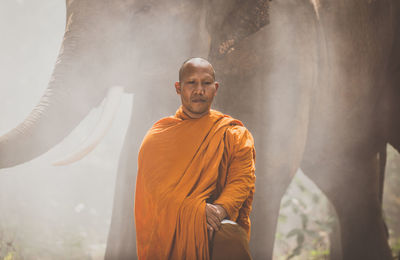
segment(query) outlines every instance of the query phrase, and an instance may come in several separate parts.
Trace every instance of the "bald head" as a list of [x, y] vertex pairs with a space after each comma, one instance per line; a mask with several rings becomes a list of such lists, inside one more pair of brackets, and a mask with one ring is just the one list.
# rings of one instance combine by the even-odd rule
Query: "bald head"
[[199, 118], [210, 112], [211, 105], [219, 87], [219, 83], [215, 81], [215, 73], [213, 67], [207, 60], [200, 58], [191, 58], [183, 63], [179, 71], [179, 82], [175, 82], [176, 93], [181, 96], [182, 108], [183, 112], [191, 118]]
[[192, 70], [195, 68], [202, 67], [207, 68], [210, 70], [210, 74], [213, 76], [213, 80], [215, 80], [215, 71], [212, 65], [206, 60], [205, 59], [196, 57], [197, 58], [191, 58], [183, 62], [183, 63], [179, 71], [179, 81], [182, 81], [183, 78], [187, 72]]

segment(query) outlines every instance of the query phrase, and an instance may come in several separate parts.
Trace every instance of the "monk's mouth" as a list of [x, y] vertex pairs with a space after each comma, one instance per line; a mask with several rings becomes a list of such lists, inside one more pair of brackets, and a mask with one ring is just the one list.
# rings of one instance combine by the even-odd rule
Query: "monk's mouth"
[[207, 100], [200, 99], [196, 99], [191, 101], [194, 103], [205, 103], [206, 101]]

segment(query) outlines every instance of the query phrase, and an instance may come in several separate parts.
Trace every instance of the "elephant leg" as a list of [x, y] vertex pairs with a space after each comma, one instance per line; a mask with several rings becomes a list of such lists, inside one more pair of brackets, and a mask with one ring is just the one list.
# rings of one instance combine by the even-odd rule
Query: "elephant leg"
[[133, 104], [130, 124], [126, 134], [124, 145], [121, 153], [115, 187], [115, 191], [112, 218], [109, 232], [105, 257], [106, 260], [112, 260], [117, 259], [121, 260], [130, 259], [137, 259], [136, 248], [136, 234], [134, 220], [134, 200], [137, 165], [137, 157], [139, 148], [142, 140], [146, 132], [154, 121], [151, 120], [153, 117], [151, 109], [144, 109], [148, 103], [148, 99], [140, 95], [135, 95]]
[[334, 220], [331, 233], [329, 235], [330, 245], [329, 249], [330, 247], [329, 253], [330, 251], [329, 259], [332, 260], [341, 260], [343, 259], [342, 252], [342, 248], [340, 236], [340, 228], [338, 220], [337, 215], [334, 209], [331, 206], [330, 213], [330, 214], [335, 215], [335, 220]]
[[343, 259], [347, 260], [354, 259], [376, 260], [377, 259], [392, 259], [391, 252], [387, 240], [387, 234], [383, 219], [380, 198], [380, 169], [378, 154], [354, 158], [348, 158], [345, 160], [334, 160], [338, 158], [331, 158], [336, 163], [310, 163], [310, 161], [305, 160], [302, 165], [305, 174], [315, 182], [327, 196], [333, 205], [337, 213], [340, 225], [340, 234]]
[[313, 19], [314, 11], [310, 1], [270, 1], [270, 24], [244, 39], [235, 46], [234, 50], [223, 57], [210, 57], [217, 72], [217, 80], [221, 83], [216, 100], [216, 104], [222, 111], [242, 121], [254, 136], [256, 151], [256, 188], [251, 217], [251, 230], [250, 249], [254, 259], [272, 259], [275, 236], [281, 200], [301, 162], [306, 140], [309, 113], [312, 97], [314, 92], [317, 67], [317, 35], [316, 24]]
[[137, 259], [136, 246], [136, 232], [134, 218], [134, 209], [135, 187], [137, 171], [137, 161], [139, 149], [142, 141], [146, 133], [156, 121], [163, 117], [173, 114], [178, 107], [178, 99], [175, 94], [173, 85], [159, 89], [151, 86], [163, 86], [167, 82], [172, 82], [172, 72], [167, 71], [167, 73], [158, 75], [157, 79], [144, 79], [145, 83], [139, 81], [135, 84], [148, 86], [135, 93], [132, 107], [130, 124], [126, 134], [125, 140], [119, 163], [116, 183], [111, 223], [109, 232], [105, 257], [106, 260], [114, 260]]
[[397, 119], [400, 112], [400, 14], [400, 2], [396, 1], [393, 1], [395, 17], [394, 33], [395, 37], [393, 43], [387, 68], [382, 85], [385, 86], [385, 91], [380, 101], [379, 112], [380, 118], [379, 125], [382, 126], [384, 139], [400, 153], [400, 120]]
[[[251, 216], [252, 225], [250, 245], [251, 252], [254, 259], [272, 259], [276, 232], [281, 200], [295, 173], [291, 170], [287, 168], [285, 170], [283, 167], [280, 169], [272, 169], [275, 176], [274, 178], [267, 178], [260, 176], [263, 174], [259, 173], [257, 177], [256, 190], [253, 206], [254, 209]], [[259, 163], [256, 169], [260, 172], [266, 169]]]
[[[110, 229], [108, 237], [105, 258], [106, 260], [121, 259], [136, 259], [136, 249], [135, 232], [130, 232], [130, 230], [135, 230], [134, 222], [128, 220], [133, 220], [133, 200], [136, 174], [133, 169], [136, 167], [136, 161], [129, 157], [134, 154], [137, 146], [131, 144], [137, 142], [135, 132], [137, 131], [134, 120], [131, 119], [129, 127], [127, 131], [123, 148], [120, 157], [116, 182], [112, 216]], [[136, 102], [134, 102], [134, 107], [136, 107]], [[133, 109], [133, 114], [136, 109]], [[128, 195], [129, 192], [132, 195]]]

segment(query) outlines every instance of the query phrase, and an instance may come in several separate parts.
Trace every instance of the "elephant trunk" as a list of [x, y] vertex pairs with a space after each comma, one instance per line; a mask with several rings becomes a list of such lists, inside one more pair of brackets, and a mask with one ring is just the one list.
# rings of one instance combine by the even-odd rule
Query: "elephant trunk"
[[56, 166], [60, 166], [70, 164], [80, 160], [92, 151], [101, 141], [111, 126], [119, 106], [120, 100], [124, 90], [124, 88], [120, 86], [114, 86], [109, 89], [107, 96], [105, 99], [103, 110], [101, 117], [93, 132], [86, 140], [78, 149], [71, 153], [66, 157], [53, 163]]
[[[89, 9], [86, 2], [67, 1], [67, 25], [65, 31], [63, 43], [49, 84], [39, 103], [22, 123], [4, 135], [0, 137], [0, 168], [11, 167], [31, 160], [39, 156], [58, 143], [71, 132], [88, 113], [92, 107], [100, 103], [106, 92], [104, 78], [100, 80], [98, 69], [94, 65], [97, 51], [93, 50], [92, 42], [99, 40], [90, 38], [96, 37], [96, 30], [87, 30], [94, 27], [86, 20], [79, 20], [80, 16], [71, 10], [73, 4], [79, 5], [72, 9], [81, 12]], [[95, 94], [86, 92], [89, 85], [99, 87], [98, 91], [91, 91]]]

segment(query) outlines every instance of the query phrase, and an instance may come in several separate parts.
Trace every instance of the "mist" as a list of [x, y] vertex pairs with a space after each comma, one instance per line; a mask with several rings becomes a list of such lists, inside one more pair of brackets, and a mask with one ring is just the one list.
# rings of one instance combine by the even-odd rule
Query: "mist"
[[[101, 66], [108, 68], [96, 83], [100, 89], [93, 98], [93, 104], [81, 103], [79, 97], [71, 109], [82, 114], [83, 119], [64, 140], [39, 157], [20, 165], [0, 170], [0, 258], [22, 259], [103, 259], [110, 230], [113, 209], [116, 189], [121, 189], [124, 178], [118, 184], [117, 171], [126, 170], [131, 173], [126, 185], [134, 184], [135, 168], [128, 168], [136, 163], [136, 151], [131, 151], [129, 145], [140, 143], [141, 136], [157, 118], [173, 114], [179, 105], [179, 100], [174, 91], [173, 84], [177, 79], [179, 67], [182, 61], [191, 56], [207, 57], [209, 36], [205, 30], [203, 13], [194, 15], [192, 20], [199, 19], [201, 26], [198, 31], [189, 33], [191, 24], [187, 25], [176, 19], [181, 15], [178, 9], [170, 12], [175, 16], [168, 18], [168, 14], [154, 18], [172, 25], [168, 29], [157, 31], [146, 26], [150, 18], [145, 15], [150, 12], [142, 1], [136, 1], [144, 6], [135, 15], [139, 17], [133, 28], [107, 20], [100, 22], [110, 27], [100, 29], [115, 33], [102, 38], [101, 32], [96, 40], [103, 43], [97, 52], [93, 42], [81, 43], [89, 53], [77, 66], [76, 73], [80, 78], [71, 79], [71, 86], [79, 83], [83, 90], [93, 76], [101, 70]], [[0, 4], [0, 136], [8, 132], [24, 120], [40, 101], [54, 75], [53, 71], [60, 51], [62, 45], [66, 23], [66, 6], [63, 0], [2, 0]], [[316, 259], [328, 259], [330, 244], [330, 235], [335, 224], [335, 215], [332, 206], [320, 189], [296, 166], [292, 173], [296, 174], [282, 200], [274, 248], [274, 260], [286, 259], [293, 254], [294, 259], [309, 259], [311, 253]], [[272, 75], [266, 73], [248, 83], [251, 87], [265, 81], [273, 101], [267, 104], [262, 103], [266, 89], [248, 95], [258, 104], [264, 105], [251, 110], [255, 104], [251, 102], [240, 111], [232, 100], [231, 106], [222, 107], [224, 94], [230, 98], [240, 99], [250, 90], [242, 88], [240, 93], [230, 93], [228, 80], [224, 79], [223, 67], [217, 70], [217, 80], [221, 79], [221, 90], [216, 100], [216, 105], [227, 113], [248, 115], [240, 119], [254, 131], [262, 127], [271, 127], [265, 140], [263, 131], [255, 135], [255, 139], [268, 142], [269, 138], [285, 136], [292, 125], [288, 118], [283, 118], [281, 114], [297, 113], [296, 96], [304, 89], [293, 87], [292, 92], [275, 87], [295, 81], [296, 70], [291, 67], [278, 68], [274, 67], [283, 55], [269, 46], [264, 52], [272, 52], [271, 58], [263, 64]], [[73, 151], [91, 134], [100, 118], [104, 106], [102, 85], [124, 85], [125, 91], [110, 129], [97, 147], [83, 159], [67, 166], [52, 166], [53, 163]], [[400, 156], [389, 146], [386, 172], [384, 206], [386, 211], [393, 250], [399, 246], [400, 228], [397, 219], [400, 208], [396, 198], [400, 192], [392, 183], [399, 183]], [[286, 153], [285, 149], [291, 145], [305, 146], [301, 129], [280, 143], [256, 147], [278, 157], [278, 161], [293, 160], [299, 164], [300, 159]], [[294, 31], [271, 30], [269, 43], [291, 58], [305, 59], [314, 53], [298, 53], [283, 43], [289, 42]], [[63, 131], [61, 124], [42, 133], [42, 137], [52, 137], [56, 131]], [[148, 47], [149, 43], [168, 37], [172, 38], [162, 46]], [[198, 47], [185, 44], [199, 33]], [[87, 66], [95, 55], [99, 56], [97, 67], [91, 68]], [[175, 38], [174, 26], [185, 32], [181, 38]], [[311, 154], [326, 142], [316, 136], [317, 144]], [[69, 120], [64, 106], [59, 121]], [[271, 121], [255, 120], [260, 114], [268, 116]], [[334, 115], [328, 114], [327, 118], [335, 119], [346, 112], [341, 111]], [[140, 33], [135, 40], [127, 33], [133, 30]], [[326, 125], [326, 135], [339, 130]], [[299, 237], [304, 237], [299, 254], [294, 254], [299, 245]], [[254, 45], [262, 46], [263, 37], [254, 40]], [[246, 67], [248, 63], [244, 62], [228, 69]], [[308, 73], [316, 68], [307, 65], [304, 70]], [[131, 41], [135, 47], [124, 52]], [[309, 119], [301, 116], [296, 119], [302, 122]], [[113, 37], [122, 41], [114, 46]], [[83, 98], [92, 93], [81, 91]], [[283, 19], [278, 21], [284, 25], [289, 22]], [[117, 56], [120, 62], [109, 61]], [[336, 100], [328, 99], [328, 106]], [[122, 21], [131, 21], [129, 15]], [[343, 84], [339, 78], [334, 84]], [[147, 107], [142, 110], [134, 110], [138, 107]], [[258, 164], [262, 163], [264, 157], [260, 157]], [[251, 36], [246, 41], [252, 41], [255, 37]], [[317, 93], [318, 86], [312, 86]], [[346, 100], [338, 100], [346, 105]], [[134, 124], [143, 120], [144, 124]], [[45, 138], [37, 142], [46, 142]], [[252, 226], [257, 229], [263, 226]]]
[[[101, 114], [101, 106], [92, 110], [89, 114], [69, 136], [53, 149], [38, 158], [18, 166], [0, 170], [0, 259], [10, 253], [17, 259], [103, 259], [111, 216], [115, 182], [119, 157], [129, 121], [133, 95], [125, 94], [122, 99], [111, 129], [97, 148], [83, 160], [67, 166], [59, 167], [50, 165], [72, 151], [91, 133]], [[0, 135], [4, 134], [24, 120], [39, 101], [47, 87], [62, 42], [65, 25], [65, 2], [60, 0], [36, 1], [23, 1], [8, 0], [0, 2], [0, 30], [2, 34], [0, 44], [1, 89], [0, 102], [1, 112]]]

